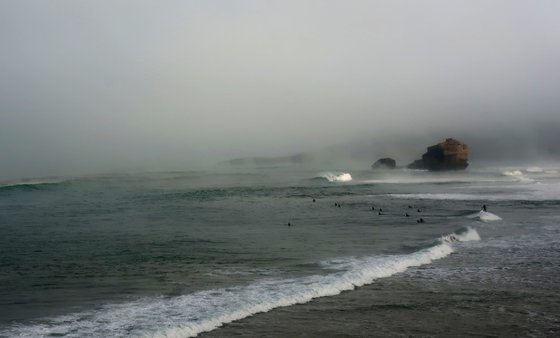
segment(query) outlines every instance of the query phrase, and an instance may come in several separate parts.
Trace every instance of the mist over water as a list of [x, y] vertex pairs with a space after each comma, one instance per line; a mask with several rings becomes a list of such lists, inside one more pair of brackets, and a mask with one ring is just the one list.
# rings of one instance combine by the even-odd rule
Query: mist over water
[[330, 1], [222, 2], [167, 1], [165, 5], [147, 1], [122, 1], [115, 3], [60, 1], [5, 1], [0, 3], [0, 71], [0, 179], [128, 171], [198, 169], [227, 159], [251, 156], [287, 156], [303, 152], [320, 151], [331, 146], [351, 148], [354, 153], [364, 152], [370, 163], [379, 152], [412, 161], [426, 146], [448, 137], [457, 137], [473, 146], [475, 158], [488, 149], [488, 157], [500, 155], [502, 161], [522, 157], [558, 157], [559, 98], [556, 93], [560, 77], [557, 61], [560, 54], [559, 6], [554, 0], [528, 4], [522, 1], [486, 1], [484, 5], [467, 2], [427, 1], [418, 4], [407, 1], [355, 1], [345, 4]]
[[[0, 309], [0, 336], [184, 337], [219, 331], [224, 324], [324, 297], [333, 297], [391, 276], [413, 294], [420, 278], [428, 278], [434, 305], [445, 304], [440, 292], [449, 274], [458, 285], [487, 276], [534, 283], [524, 290], [517, 281], [506, 286], [515, 307], [509, 312], [490, 299], [476, 302], [517, 324], [519, 316], [537, 313], [544, 324], [529, 323], [529, 331], [510, 335], [538, 336], [557, 323], [558, 286], [549, 282], [557, 280], [560, 189], [560, 95], [560, 1], [424, 1], [178, 1], [125, 0], [116, 2], [80, 1], [5, 0], [0, 2]], [[404, 169], [430, 146], [452, 136], [470, 145], [470, 164], [466, 171], [437, 173]], [[398, 169], [372, 171], [371, 164], [382, 156], [396, 158]], [[472, 283], [473, 295], [487, 287], [490, 295], [500, 294], [493, 286]], [[300, 317], [309, 329], [321, 324], [308, 313]], [[466, 309], [454, 297], [449, 313], [463, 314]], [[530, 297], [543, 287], [551, 292], [548, 297]], [[363, 297], [359, 307], [371, 311], [370, 297]], [[400, 296], [388, 295], [389, 308], [397, 303]], [[240, 326], [241, 335], [256, 335]], [[280, 330], [278, 336], [290, 336], [289, 330]], [[326, 328], [326, 336], [339, 334]]]

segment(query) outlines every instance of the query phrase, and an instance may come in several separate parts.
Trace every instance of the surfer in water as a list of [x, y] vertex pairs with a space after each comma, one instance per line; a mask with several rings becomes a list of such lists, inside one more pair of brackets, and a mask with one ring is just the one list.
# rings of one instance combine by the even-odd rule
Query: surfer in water
[[484, 206], [483, 204], [482, 209], [484, 212], [487, 212], [487, 208], [485, 204]]

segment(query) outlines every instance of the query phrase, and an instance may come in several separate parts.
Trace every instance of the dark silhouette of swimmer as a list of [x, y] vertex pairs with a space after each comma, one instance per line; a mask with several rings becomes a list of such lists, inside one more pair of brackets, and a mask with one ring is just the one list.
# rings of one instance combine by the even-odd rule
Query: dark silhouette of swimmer
[[334, 204], [335, 207], [339, 205], [338, 204], [336, 201]]
[[379, 212], [382, 212], [383, 211], [380, 207], [379, 210]]
[[312, 200], [314, 204], [316, 201], [315, 199]]
[[291, 223], [289, 222], [288, 221], [287, 226], [291, 226]]
[[483, 204], [482, 209], [485, 213], [487, 210], [487, 209], [486, 205], [484, 205]]
[[412, 206], [410, 205], [408, 205], [408, 208], [412, 208]]
[[420, 223], [420, 220], [418, 219], [417, 218], [416, 223]]
[[382, 215], [382, 213], [380, 212], [378, 212], [378, 215]]
[[416, 211], [420, 213], [422, 211], [420, 209], [416, 209], [418, 210]]
[[371, 210], [375, 210], [375, 207], [373, 205]]
[[409, 214], [407, 213], [405, 213], [405, 217], [409, 217]]
[[338, 207], [341, 208], [341, 204], [338, 204]]
[[420, 223], [424, 223], [424, 222], [423, 218], [420, 218]]

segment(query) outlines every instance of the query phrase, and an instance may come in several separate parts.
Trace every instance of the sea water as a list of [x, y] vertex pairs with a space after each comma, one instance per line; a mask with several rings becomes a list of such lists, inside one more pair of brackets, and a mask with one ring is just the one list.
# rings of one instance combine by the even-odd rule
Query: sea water
[[217, 168], [205, 171], [169, 172], [103, 175], [76, 178], [7, 182], [0, 185], [0, 336], [41, 337], [55, 336], [74, 337], [138, 336], [153, 337], [187, 337], [214, 330], [227, 323], [263, 312], [349, 291], [384, 277], [396, 276], [414, 267], [427, 266], [452, 254], [461, 255], [474, 248], [481, 254], [488, 250], [486, 265], [492, 265], [492, 248], [523, 245], [524, 250], [540, 250], [544, 247], [555, 247], [560, 229], [560, 176], [557, 168], [477, 168], [451, 173], [434, 173], [401, 169], [381, 171], [307, 168], [295, 166], [261, 168]]

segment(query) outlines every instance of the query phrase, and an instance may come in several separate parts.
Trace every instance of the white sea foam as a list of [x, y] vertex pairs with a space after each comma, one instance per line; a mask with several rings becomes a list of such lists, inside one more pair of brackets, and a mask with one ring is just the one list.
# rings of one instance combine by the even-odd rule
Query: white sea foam
[[347, 173], [339, 172], [321, 172], [323, 173], [319, 173], [317, 177], [326, 179], [330, 182], [345, 182], [352, 181], [352, 177], [351, 174]]
[[532, 182], [534, 181], [530, 178], [524, 176], [522, 171], [518, 170], [515, 170], [511, 171], [506, 171], [502, 172], [502, 175], [509, 177], [510, 177], [514, 180], [522, 182]]
[[509, 171], [504, 171], [503, 170], [502, 175], [507, 176], [511, 176], [516, 177], [523, 176], [523, 173], [519, 170], [513, 170]]
[[458, 178], [436, 177], [389, 177], [388, 178], [365, 180], [364, 183], [383, 184], [413, 184], [436, 183], [448, 183], [471, 182], [472, 180], [468, 178]]
[[523, 175], [523, 172], [519, 170], [514, 170], [510, 171], [503, 171], [502, 174], [504, 176], [509, 177], [516, 181], [523, 182], [534, 182], [534, 180]]
[[484, 193], [484, 192], [474, 194], [464, 193], [406, 193], [390, 194], [388, 195], [395, 198], [414, 199], [443, 200], [475, 200], [486, 201], [521, 200], [535, 201], [554, 200], [560, 200], [560, 182], [548, 183], [536, 182], [538, 183], [516, 185], [504, 188], [501, 192]]
[[389, 196], [397, 198], [410, 199], [416, 199], [439, 200], [488, 200], [492, 201], [505, 200], [525, 200], [529, 199], [529, 196], [521, 194], [507, 194], [502, 195], [496, 194], [493, 195], [489, 194], [476, 194], [454, 193], [424, 193], [420, 194], [412, 193], [410, 194], [389, 194]]
[[495, 214], [481, 210], [479, 212], [472, 214], [466, 217], [472, 218], [476, 218], [484, 222], [486, 222], [499, 221], [503, 219], [499, 216]]
[[412, 199], [421, 199], [440, 200], [444, 200], [448, 199], [453, 200], [478, 200], [485, 199], [479, 195], [475, 194], [453, 193], [421, 193], [419, 194], [413, 193], [409, 194], [389, 194], [389, 196], [397, 198]]
[[527, 168], [526, 167], [526, 171], [530, 173], [542, 173], [544, 170], [541, 168], [537, 166], [531, 166]]
[[495, 221], [499, 221], [503, 219], [499, 216], [489, 212], [481, 211], [479, 212], [480, 216], [479, 217], [481, 221], [488, 222]]
[[464, 174], [450, 175], [446, 175], [439, 173], [427, 173], [423, 175], [402, 175], [388, 176], [374, 179], [364, 180], [363, 183], [384, 184], [418, 184], [441, 183], [459, 183], [482, 182], [499, 182], [504, 180], [496, 179], [496, 177], [480, 176], [476, 176]]
[[267, 279], [245, 286], [210, 290], [169, 298], [148, 298], [128, 303], [108, 305], [98, 309], [42, 320], [33, 325], [23, 326], [16, 325], [0, 332], [0, 336], [37, 337], [60, 335], [67, 337], [100, 336], [122, 337], [127, 336], [162, 337], [191, 337], [219, 327], [227, 323], [247, 317], [260, 312], [266, 312], [274, 308], [308, 302], [314, 298], [336, 295], [343, 291], [350, 290], [369, 283], [376, 279], [390, 276], [404, 271], [410, 267], [424, 265], [447, 256], [453, 252], [453, 241], [468, 241], [481, 239], [475, 230], [470, 228], [465, 232], [443, 236], [438, 244], [411, 254], [386, 256], [374, 256], [358, 258], [342, 258], [335, 260], [339, 271], [325, 275], [317, 275], [288, 279]]
[[465, 232], [455, 233], [451, 234], [442, 236], [440, 239], [441, 243], [458, 242], [479, 241], [481, 240], [480, 236], [476, 230], [470, 227], [468, 227]]

